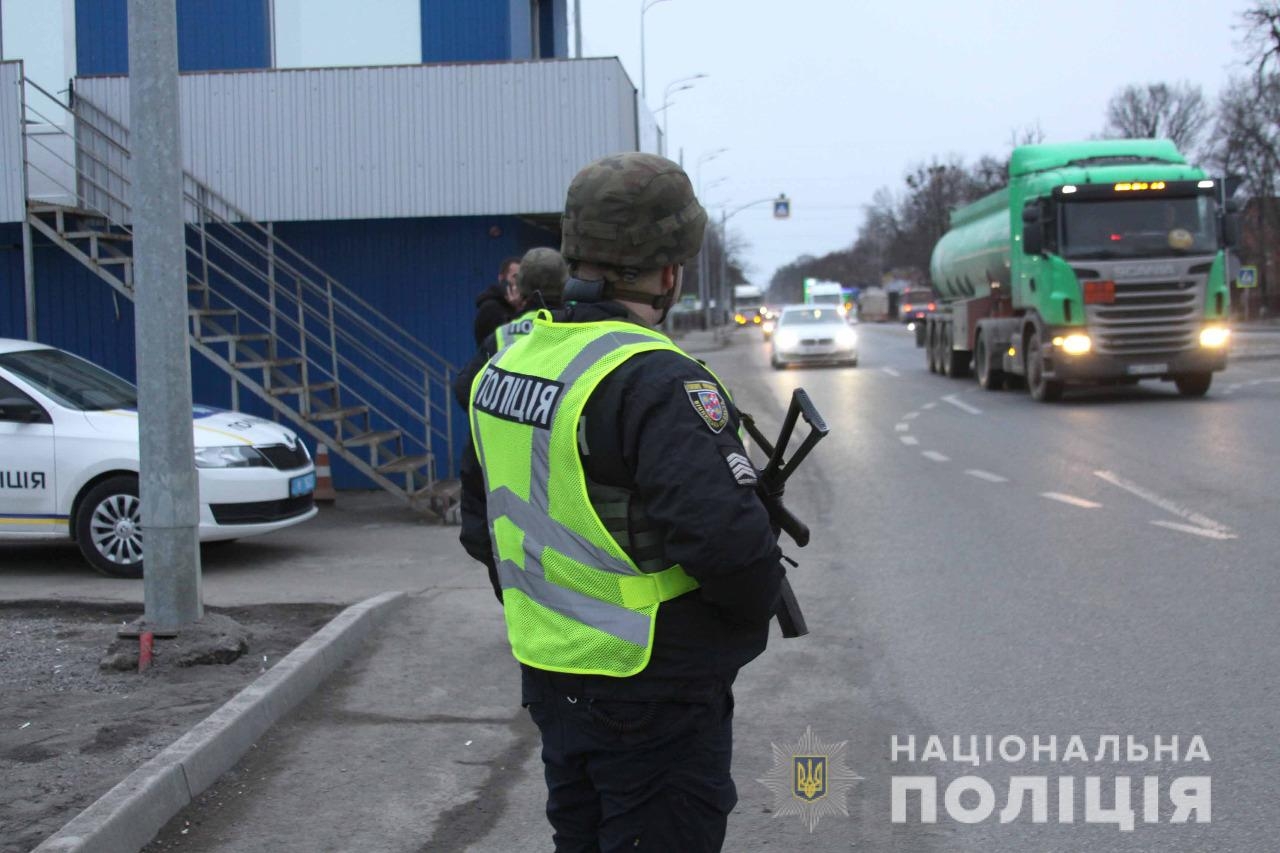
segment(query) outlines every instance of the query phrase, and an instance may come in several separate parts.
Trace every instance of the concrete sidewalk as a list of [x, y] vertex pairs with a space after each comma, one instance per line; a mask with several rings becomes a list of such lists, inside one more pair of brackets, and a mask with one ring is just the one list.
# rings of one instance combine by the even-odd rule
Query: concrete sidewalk
[[445, 587], [412, 596], [372, 634], [363, 649], [287, 719], [276, 725], [239, 763], [171, 822], [145, 850], [224, 851], [508, 851], [546, 848], [551, 836], [542, 810], [545, 796], [536, 730], [519, 704], [519, 676], [506, 642], [500, 607], [487, 586]]

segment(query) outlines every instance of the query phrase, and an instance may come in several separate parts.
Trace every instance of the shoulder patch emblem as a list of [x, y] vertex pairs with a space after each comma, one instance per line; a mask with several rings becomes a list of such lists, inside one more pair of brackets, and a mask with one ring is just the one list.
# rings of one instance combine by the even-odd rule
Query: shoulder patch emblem
[[713, 432], [719, 434], [729, 422], [728, 410], [723, 400], [719, 388], [715, 383], [704, 381], [686, 381], [683, 385], [694, 409]]

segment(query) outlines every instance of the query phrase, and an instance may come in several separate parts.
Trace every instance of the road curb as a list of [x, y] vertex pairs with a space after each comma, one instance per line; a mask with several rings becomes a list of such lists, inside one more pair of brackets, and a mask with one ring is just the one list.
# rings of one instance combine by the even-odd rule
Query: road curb
[[155, 757], [148, 761], [34, 849], [35, 853], [137, 853], [177, 813], [230, 769], [273, 724], [291, 711], [349, 657], [376, 626], [408, 598], [405, 592], [387, 592], [350, 606], [244, 689]]

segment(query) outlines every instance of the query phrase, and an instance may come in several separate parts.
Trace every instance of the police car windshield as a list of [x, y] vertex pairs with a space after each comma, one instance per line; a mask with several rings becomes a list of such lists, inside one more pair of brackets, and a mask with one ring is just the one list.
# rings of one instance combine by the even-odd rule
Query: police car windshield
[[86, 411], [95, 411], [137, 407], [137, 393], [133, 385], [85, 360], [59, 350], [30, 350], [0, 355], [0, 366], [36, 388], [64, 407]]

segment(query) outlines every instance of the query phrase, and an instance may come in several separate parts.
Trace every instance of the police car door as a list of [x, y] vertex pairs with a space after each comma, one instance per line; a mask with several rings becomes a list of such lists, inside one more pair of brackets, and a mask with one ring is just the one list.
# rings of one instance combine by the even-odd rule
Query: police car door
[[36, 400], [0, 375], [0, 536], [67, 536], [66, 518], [56, 516], [55, 461], [54, 427], [49, 412]]

